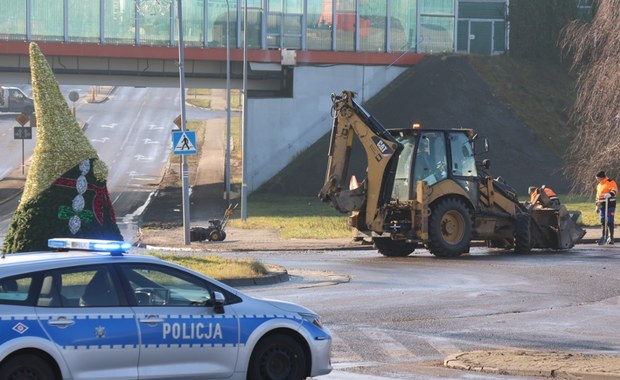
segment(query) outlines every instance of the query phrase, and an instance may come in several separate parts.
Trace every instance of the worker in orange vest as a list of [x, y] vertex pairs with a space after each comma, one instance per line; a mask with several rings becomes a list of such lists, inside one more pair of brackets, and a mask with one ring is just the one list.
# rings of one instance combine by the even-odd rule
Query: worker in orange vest
[[[556, 193], [550, 188], [544, 185], [540, 189], [542, 189], [551, 201], [548, 206], [560, 205], [560, 200]], [[535, 204], [539, 201], [538, 197], [539, 193], [539, 188], [535, 187], [529, 187], [530, 201], [531, 204]]]
[[596, 174], [596, 178], [598, 183], [596, 187], [596, 192], [597, 212], [599, 213], [601, 225], [603, 226], [602, 235], [600, 241], [602, 245], [605, 241], [608, 244], [614, 244], [614, 219], [616, 203], [616, 197], [618, 193], [618, 187], [615, 181], [608, 178], [603, 170]]

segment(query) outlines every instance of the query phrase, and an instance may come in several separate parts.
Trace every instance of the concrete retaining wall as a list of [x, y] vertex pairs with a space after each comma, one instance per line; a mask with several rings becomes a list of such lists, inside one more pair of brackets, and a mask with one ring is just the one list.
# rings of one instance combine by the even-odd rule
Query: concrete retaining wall
[[334, 65], [323, 67], [296, 67], [294, 74], [294, 98], [264, 99], [248, 99], [248, 118], [246, 132], [246, 183], [248, 194], [254, 191], [284, 168], [297, 155], [329, 131], [332, 125], [331, 112], [331, 93], [339, 94], [344, 90], [351, 90], [357, 93], [359, 102], [363, 102], [375, 95], [406, 69], [401, 67]]

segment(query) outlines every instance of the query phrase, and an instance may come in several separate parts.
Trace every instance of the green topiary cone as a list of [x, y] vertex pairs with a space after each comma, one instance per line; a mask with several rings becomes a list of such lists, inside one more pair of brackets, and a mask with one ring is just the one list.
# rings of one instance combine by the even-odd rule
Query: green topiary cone
[[116, 223], [114, 213], [106, 185], [107, 167], [98, 157], [97, 153], [84, 134], [61, 93], [57, 82], [47, 61], [35, 43], [30, 43], [30, 64], [37, 125], [37, 139], [20, 204], [13, 216], [4, 242], [3, 251], [8, 253], [47, 249], [47, 239], [57, 237], [97, 238], [115, 240], [123, 240]]

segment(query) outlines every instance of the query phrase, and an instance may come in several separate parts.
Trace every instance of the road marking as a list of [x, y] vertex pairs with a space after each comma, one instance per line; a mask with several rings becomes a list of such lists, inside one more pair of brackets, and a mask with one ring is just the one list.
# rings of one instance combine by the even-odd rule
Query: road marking
[[374, 344], [379, 346], [378, 348], [385, 352], [390, 359], [398, 359], [396, 360], [410, 359], [417, 356], [402, 344], [384, 332], [377, 329], [366, 328], [361, 330]]
[[111, 138], [107, 137], [105, 137], [101, 139], [93, 139], [89, 140], [92, 142], [96, 142], [105, 143]]
[[463, 351], [456, 346], [447, 338], [435, 337], [427, 337], [426, 340], [432, 347], [445, 356], [456, 353]]

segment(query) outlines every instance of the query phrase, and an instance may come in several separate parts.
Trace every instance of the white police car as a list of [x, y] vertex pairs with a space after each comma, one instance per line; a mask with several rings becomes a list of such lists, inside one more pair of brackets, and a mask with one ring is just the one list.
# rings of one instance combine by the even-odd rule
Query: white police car
[[[299, 305], [277, 301], [255, 299], [219, 282], [180, 266], [149, 256], [120, 253], [128, 247], [118, 242], [106, 242], [75, 239], [49, 239], [50, 247], [67, 251], [8, 254], [0, 258], [0, 380], [35, 379], [298, 379], [330, 373], [331, 335], [321, 324], [318, 315]], [[89, 252], [84, 249], [105, 249], [107, 253]]]

